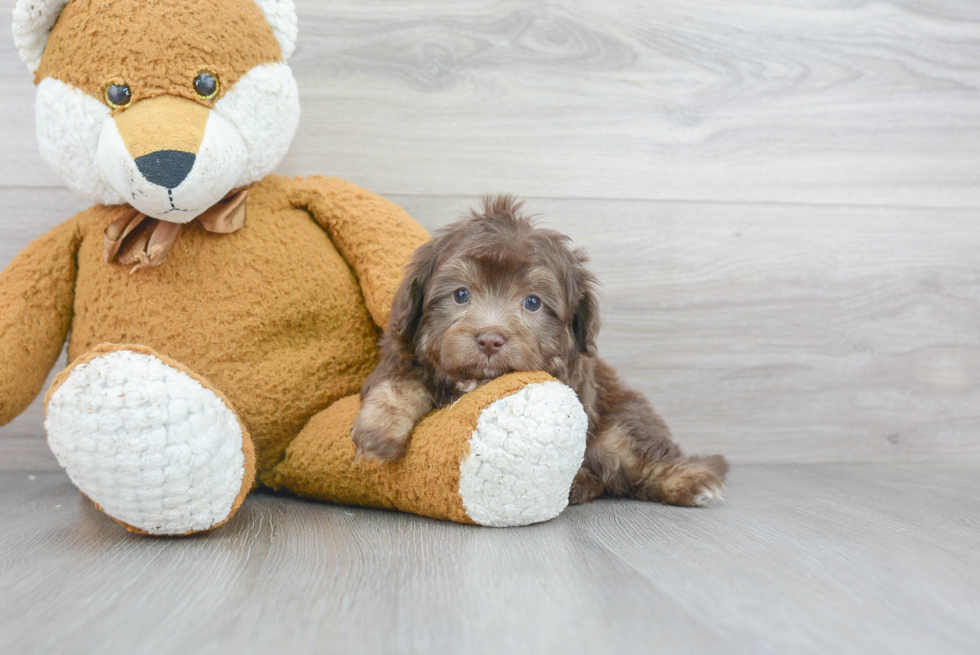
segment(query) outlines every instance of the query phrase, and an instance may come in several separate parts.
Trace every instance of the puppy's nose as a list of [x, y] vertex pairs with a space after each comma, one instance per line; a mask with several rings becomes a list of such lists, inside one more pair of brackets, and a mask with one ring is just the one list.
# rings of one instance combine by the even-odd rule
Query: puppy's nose
[[487, 356], [491, 356], [500, 350], [506, 342], [506, 338], [502, 335], [496, 332], [485, 332], [479, 334], [476, 339], [478, 345]]

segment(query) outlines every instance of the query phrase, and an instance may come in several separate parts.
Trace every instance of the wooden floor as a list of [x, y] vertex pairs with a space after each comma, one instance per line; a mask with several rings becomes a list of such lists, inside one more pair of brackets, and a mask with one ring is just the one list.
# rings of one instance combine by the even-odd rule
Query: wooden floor
[[745, 466], [734, 469], [724, 503], [709, 509], [682, 509], [629, 501], [605, 501], [570, 509], [550, 523], [518, 529], [489, 529], [460, 526], [384, 511], [353, 509], [255, 494], [230, 524], [209, 535], [164, 540], [127, 534], [90, 506], [61, 472], [2, 473], [0, 481], [0, 653], [426, 653], [980, 653], [980, 468], [880, 464], [870, 465]]

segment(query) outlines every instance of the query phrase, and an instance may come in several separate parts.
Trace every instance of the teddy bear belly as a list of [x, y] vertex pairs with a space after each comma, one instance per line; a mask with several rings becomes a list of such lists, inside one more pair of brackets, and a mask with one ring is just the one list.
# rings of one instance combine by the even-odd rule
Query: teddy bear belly
[[68, 351], [70, 362], [100, 343], [144, 344], [204, 377], [227, 397], [255, 442], [259, 473], [279, 462], [285, 449], [310, 417], [342, 397], [355, 393], [377, 362], [376, 342], [378, 335], [365, 306], [355, 277], [326, 234], [301, 210], [286, 209], [261, 212], [250, 203], [246, 226], [232, 235], [208, 234], [195, 225], [186, 226], [163, 265], [134, 273], [102, 259], [101, 231], [86, 235], [79, 250], [74, 317]]

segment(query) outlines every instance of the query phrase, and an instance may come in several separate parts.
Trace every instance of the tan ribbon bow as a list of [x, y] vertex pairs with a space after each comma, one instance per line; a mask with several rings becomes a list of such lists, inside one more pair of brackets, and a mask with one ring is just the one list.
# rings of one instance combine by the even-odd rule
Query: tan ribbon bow
[[[143, 268], [158, 266], [165, 260], [183, 225], [153, 218], [132, 209], [104, 229], [104, 256], [106, 262], [128, 266], [132, 265], [131, 274]], [[235, 232], [245, 224], [247, 188], [243, 188], [231, 192], [221, 200], [195, 219], [208, 232], [225, 234]]]

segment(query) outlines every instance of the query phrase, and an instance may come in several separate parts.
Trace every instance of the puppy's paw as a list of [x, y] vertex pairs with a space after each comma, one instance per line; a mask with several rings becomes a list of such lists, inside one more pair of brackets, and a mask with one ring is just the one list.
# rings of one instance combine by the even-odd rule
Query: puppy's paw
[[721, 482], [708, 481], [699, 487], [693, 489], [689, 492], [695, 495], [691, 499], [690, 506], [697, 506], [701, 507], [708, 506], [713, 500], [722, 500], [722, 491], [724, 486]]
[[588, 503], [599, 497], [604, 490], [604, 486], [600, 479], [590, 471], [584, 468], [579, 470], [574, 479], [569, 494], [569, 505], [575, 505]]
[[393, 462], [403, 457], [406, 451], [408, 438], [413, 424], [409, 419], [395, 415], [384, 416], [363, 407], [356, 419], [352, 428], [351, 435], [356, 447], [356, 458], [361, 459], [375, 459], [384, 462]]
[[392, 462], [404, 456], [410, 434], [415, 425], [432, 407], [425, 388], [416, 380], [385, 380], [372, 388], [363, 400], [351, 432], [352, 437], [357, 448], [357, 457]]
[[681, 460], [677, 462], [661, 463], [654, 466], [645, 484], [641, 498], [649, 500], [658, 500], [665, 504], [689, 507], [694, 506], [706, 506], [717, 500], [721, 500], [724, 487], [723, 478], [715, 468], [706, 466], [702, 462]]
[[666, 481], [662, 502], [669, 504], [688, 507], [693, 506], [708, 506], [712, 501], [721, 499], [724, 485], [720, 478], [714, 473], [707, 470], [693, 468], [682, 471]]

